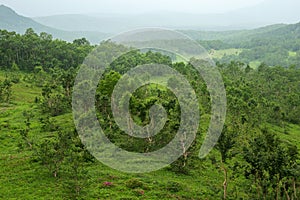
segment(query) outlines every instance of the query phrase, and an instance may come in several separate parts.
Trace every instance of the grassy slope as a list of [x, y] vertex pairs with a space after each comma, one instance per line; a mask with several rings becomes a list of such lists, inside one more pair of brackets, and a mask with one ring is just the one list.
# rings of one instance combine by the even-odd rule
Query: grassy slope
[[[63, 184], [63, 180], [53, 178], [46, 169], [42, 167], [37, 163], [31, 162], [31, 152], [28, 150], [21, 150], [18, 146], [20, 139], [19, 130], [24, 127], [24, 122], [23, 111], [27, 110], [31, 110], [36, 114], [32, 121], [32, 126], [31, 137], [37, 141], [42, 134], [38, 123], [39, 117], [37, 106], [34, 102], [35, 97], [41, 95], [41, 89], [30, 85], [24, 82], [13, 85], [13, 95], [11, 105], [3, 104], [0, 105], [0, 140], [1, 144], [0, 149], [0, 199], [67, 199]], [[213, 195], [211, 188], [217, 191], [221, 186], [222, 182], [219, 176], [219, 172], [208, 164], [201, 166], [210, 169], [208, 174], [215, 176], [212, 180], [206, 183], [201, 173], [194, 173], [188, 176], [178, 175], [168, 170], [161, 170], [156, 172], [145, 174], [128, 174], [116, 171], [98, 162], [87, 167], [89, 177], [88, 186], [82, 191], [85, 192], [84, 197], [90, 199], [137, 199], [142, 197], [142, 199], [176, 199], [180, 197], [188, 199], [201, 199], [200, 197]], [[138, 189], [130, 189], [125, 186], [125, 182], [134, 178], [138, 179], [143, 182], [143, 186]], [[72, 114], [56, 117], [56, 119], [59, 123], [66, 126], [72, 126]], [[171, 192], [165, 189], [173, 182], [178, 182], [183, 188], [177, 192]], [[113, 187], [103, 187], [104, 181], [109, 181], [113, 183]], [[138, 190], [144, 190], [145, 194], [141, 197]], [[0, 80], [4, 79], [3, 71], [0, 75]]]
[[[222, 59], [224, 57], [234, 55], [238, 55], [244, 51], [246, 49], [242, 49], [230, 48], [231, 49], [214, 50], [210, 50], [210, 54], [213, 59]], [[254, 69], [257, 69], [262, 62], [258, 60], [254, 60], [254, 61], [249, 62], [250, 67]], [[289, 58], [294, 57], [298, 54], [295, 52], [290, 51], [289, 54]]]
[[238, 55], [244, 50], [240, 49], [236, 49], [232, 48], [233, 49], [217, 50], [211, 50], [210, 52], [210, 56], [211, 54], [212, 58], [220, 59], [224, 57], [225, 56], [234, 55]]
[[[21, 81], [13, 86], [13, 95], [11, 105], [3, 104], [0, 105], [0, 192], [0, 199], [68, 199], [65, 188], [63, 178], [55, 178], [50, 175], [48, 171], [37, 163], [31, 162], [31, 152], [28, 150], [23, 150], [19, 149], [18, 144], [20, 140], [19, 131], [24, 126], [23, 111], [27, 110], [31, 110], [36, 114], [32, 121], [32, 126], [31, 137], [37, 141], [42, 134], [39, 124], [39, 116], [37, 106], [34, 102], [35, 97], [41, 95], [41, 89], [33, 86]], [[97, 162], [86, 167], [89, 178], [87, 184], [82, 193], [84, 199], [214, 199], [222, 197], [223, 174], [220, 168], [211, 164], [208, 158], [195, 163], [197, 170], [193, 170], [190, 175], [179, 175], [166, 169], [146, 174], [129, 174], [116, 171]], [[288, 135], [284, 134], [282, 129], [277, 127], [271, 127], [274, 131], [279, 132], [282, 138], [300, 146], [300, 126], [289, 125], [288, 130]], [[246, 191], [240, 191], [239, 187], [245, 187], [246, 182], [241, 176], [239, 179], [229, 180], [228, 193], [232, 197], [236, 196], [247, 199]], [[68, 126], [72, 126], [72, 114], [56, 117], [56, 119], [61, 125]], [[126, 182], [132, 179], [138, 179], [144, 184], [136, 189], [126, 188]], [[178, 183], [179, 192], [168, 189], [173, 183]], [[114, 186], [108, 187], [104, 187], [102, 183], [106, 181], [112, 182]], [[207, 124], [208, 117], [203, 117], [201, 124]], [[214, 151], [209, 155], [214, 157], [219, 158], [218, 154]], [[3, 72], [0, 72], [0, 80], [4, 78]], [[142, 189], [145, 193], [143, 196], [139, 193]], [[202, 127], [201, 130], [207, 129]]]

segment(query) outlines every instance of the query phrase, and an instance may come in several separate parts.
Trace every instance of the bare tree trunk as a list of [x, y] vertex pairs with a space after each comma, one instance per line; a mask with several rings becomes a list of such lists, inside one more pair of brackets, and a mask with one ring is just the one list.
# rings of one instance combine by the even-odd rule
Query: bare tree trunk
[[57, 171], [54, 171], [53, 174], [53, 175], [56, 179], [57, 175]]
[[188, 156], [188, 152], [187, 151], [185, 142], [186, 140], [186, 134], [184, 131], [183, 136], [181, 139], [182, 154], [184, 159], [183, 167], [187, 166], [186, 165], [186, 161]]
[[30, 141], [27, 140], [27, 144], [28, 144], [30, 149], [32, 149], [32, 145]]
[[295, 178], [293, 178], [293, 187], [294, 195], [295, 199], [299, 199], [297, 198], [297, 194], [296, 183]]
[[286, 196], [287, 200], [290, 200], [290, 197], [287, 190], [286, 189], [285, 185], [286, 186], [284, 183], [284, 189]]
[[276, 191], [276, 200], [279, 200], [279, 196], [280, 182], [282, 182], [278, 180], [277, 182]]
[[227, 177], [227, 171], [225, 167], [223, 166], [222, 165], [222, 169], [224, 173], [224, 177], [223, 188], [223, 199], [225, 200], [227, 197], [227, 188], [228, 184]]

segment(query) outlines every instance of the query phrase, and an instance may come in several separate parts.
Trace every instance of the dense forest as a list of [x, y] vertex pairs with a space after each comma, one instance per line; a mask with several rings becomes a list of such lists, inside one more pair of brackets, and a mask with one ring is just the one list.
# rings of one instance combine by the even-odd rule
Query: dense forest
[[[156, 52], [143, 52], [133, 49], [128, 53], [118, 58], [108, 66], [96, 92], [96, 106], [98, 120], [108, 138], [116, 145], [131, 152], [151, 152], [164, 146], [173, 138], [179, 127], [180, 106], [178, 100], [169, 89], [157, 84], [150, 84], [137, 89], [130, 99], [130, 108], [132, 117], [137, 124], [146, 125], [150, 122], [149, 109], [155, 104], [163, 105], [168, 115], [168, 121], [159, 134], [143, 139], [138, 139], [124, 133], [117, 125], [113, 117], [111, 107], [111, 96], [115, 85], [125, 72], [138, 65], [157, 63], [167, 65], [184, 75], [196, 92], [200, 106], [199, 111], [201, 115], [200, 124], [196, 139], [188, 150], [184, 151], [182, 156], [168, 167], [155, 172], [140, 174], [128, 174], [111, 169], [98, 161], [88, 152], [78, 136], [72, 117], [72, 94], [75, 77], [85, 58], [94, 48], [85, 38], [77, 39], [71, 43], [52, 38], [51, 34], [43, 33], [37, 34], [29, 28], [24, 35], [4, 30], [0, 30], [0, 138], [1, 142], [0, 153], [0, 199], [7, 199], [284, 199], [288, 200], [300, 198], [300, 91], [299, 44], [291, 40], [266, 42], [273, 47], [262, 44], [262, 39], [236, 45], [215, 41], [203, 43], [204, 46], [222, 49], [233, 48], [254, 48], [239, 55], [217, 62], [217, 67], [223, 78], [227, 95], [227, 114], [224, 128], [215, 148], [205, 159], [199, 159], [198, 154], [208, 128], [211, 114], [211, 99], [204, 81], [190, 62], [174, 62], [169, 56]], [[259, 52], [278, 51], [286, 51], [284, 45], [293, 46], [297, 55], [290, 61], [280, 57], [272, 58]], [[248, 56], [264, 56], [265, 62], [254, 69], [250, 67], [247, 60]], [[110, 41], [103, 41], [98, 46], [105, 50], [116, 51], [123, 47]], [[277, 52], [283, 56], [289, 52]]]

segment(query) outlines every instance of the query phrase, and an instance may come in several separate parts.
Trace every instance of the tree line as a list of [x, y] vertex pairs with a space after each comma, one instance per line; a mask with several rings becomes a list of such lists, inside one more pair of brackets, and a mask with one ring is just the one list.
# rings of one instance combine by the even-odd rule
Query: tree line
[[68, 42], [56, 39], [54, 40], [51, 34], [43, 32], [38, 35], [32, 28], [26, 30], [25, 34], [21, 35], [15, 32], [9, 32], [5, 30], [0, 30], [0, 58], [1, 56], [0, 65], [0, 69], [10, 69], [14, 66], [18, 66], [20, 70], [31, 72], [37, 66], [43, 66], [44, 70], [47, 70], [51, 68], [58, 67], [63, 69], [67, 69], [71, 67], [76, 67], [81, 64], [86, 56], [90, 51], [93, 47], [85, 38], [79, 39], [74, 40], [73, 43], [68, 43]]

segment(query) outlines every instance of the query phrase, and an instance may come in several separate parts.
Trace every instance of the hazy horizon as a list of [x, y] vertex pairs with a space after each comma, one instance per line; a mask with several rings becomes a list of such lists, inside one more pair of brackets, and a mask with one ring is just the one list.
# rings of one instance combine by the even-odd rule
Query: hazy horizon
[[171, 2], [171, 0], [165, 0], [161, 1], [155, 0], [112, 0], [108, 2], [101, 0], [88, 0], [84, 2], [79, 0], [56, 0], [52, 1], [48, 0], [41, 1], [29, 0], [25, 1], [9, 0], [0, 0], [0, 3], [12, 9], [20, 15], [32, 18], [39, 23], [51, 27], [61, 30], [70, 31], [95, 31], [105, 33], [116, 33], [132, 29], [143, 27], [162, 27], [176, 29], [215, 30], [232, 30], [251, 29], [279, 23], [290, 24], [294, 24], [300, 22], [300, 17], [298, 9], [300, 6], [300, 1], [296, 0], [287, 0], [284, 2], [280, 0], [256, 0], [249, 2], [238, 0], [204, 0], [200, 1], [196, 0], [191, 0]]
[[11, 0], [0, 0], [0, 4], [13, 8], [17, 13], [29, 17], [35, 17], [70, 14], [95, 14], [99, 13], [116, 14], [137, 14], [159, 12], [175, 12], [195, 14], [219, 14], [237, 10], [258, 5], [266, 1], [267, 0], [255, 0], [251, 1], [237, 0], [229, 0], [225, 1], [221, 0], [192, 0], [180, 1], [164, 0], [163, 2], [158, 0], [142, 0], [144, 1], [136, 0], [112, 0], [108, 1], [90, 0], [86, 0], [84, 3], [79, 0], [45, 0], [41, 1], [29, 0], [25, 1]]

